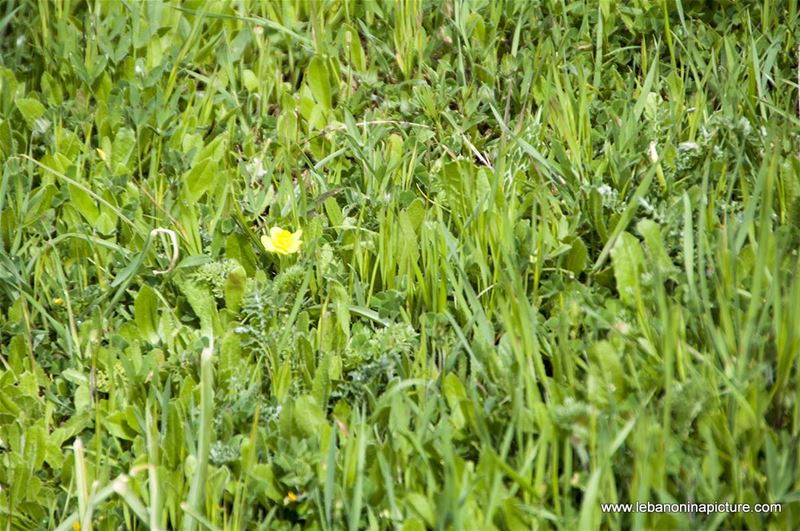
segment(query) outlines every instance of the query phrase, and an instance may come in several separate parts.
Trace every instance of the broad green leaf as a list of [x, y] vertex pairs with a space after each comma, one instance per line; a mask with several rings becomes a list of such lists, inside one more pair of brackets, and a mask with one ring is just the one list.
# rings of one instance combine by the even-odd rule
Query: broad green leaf
[[403, 521], [402, 531], [424, 531], [427, 529], [425, 523], [421, 519], [411, 516], [413, 517], [407, 518]]
[[327, 420], [320, 406], [314, 398], [310, 395], [303, 395], [296, 400], [294, 404], [294, 420], [298, 428], [303, 435], [307, 437], [311, 437], [320, 434], [327, 425]]
[[70, 184], [68, 187], [71, 199], [71, 203], [86, 220], [93, 225], [96, 223], [100, 213], [94, 199], [83, 189], [77, 186]]
[[403, 138], [399, 135], [392, 133], [388, 138], [386, 150], [387, 165], [390, 170], [401, 162], [403, 153]]
[[82, 411], [88, 409], [90, 405], [91, 401], [89, 386], [84, 384], [78, 386], [75, 390], [73, 395], [74, 405], [76, 411]]
[[113, 436], [124, 440], [133, 441], [137, 435], [137, 431], [130, 426], [127, 420], [126, 412], [120, 411], [116, 411], [100, 418], [104, 428]]
[[[199, 150], [193, 160], [194, 165], [206, 164], [204, 163], [208, 162], [204, 159], [209, 159], [215, 163], [219, 163], [222, 159], [227, 148], [228, 133], [222, 133], [214, 138], [213, 140]], [[197, 143], [202, 146], [202, 138], [197, 138]]]
[[463, 384], [459, 378], [454, 373], [448, 373], [443, 382], [443, 392], [450, 407], [455, 407], [460, 404], [460, 400], [465, 400], [467, 397]]
[[640, 275], [644, 267], [644, 255], [638, 240], [628, 232], [622, 232], [611, 251], [612, 262], [620, 299], [628, 306], [635, 307], [640, 296]]
[[344, 217], [340, 208], [335, 198], [334, 197], [330, 197], [324, 201], [324, 206], [332, 227], [340, 228], [343, 223]]
[[27, 429], [25, 434], [26, 442], [26, 450], [25, 454], [26, 460], [33, 469], [40, 469], [44, 461], [47, 444], [46, 442], [47, 434], [43, 419], [41, 420]]
[[407, 211], [401, 211], [398, 217], [399, 235], [397, 242], [396, 254], [400, 263], [407, 259], [412, 262], [416, 261], [419, 255], [419, 245], [413, 222]]
[[344, 334], [345, 337], [349, 337], [350, 331], [350, 298], [348, 292], [339, 284], [337, 283], [332, 286], [332, 292], [333, 294], [332, 301], [340, 331]]
[[14, 98], [17, 93], [18, 83], [12, 70], [0, 66], [0, 114], [8, 116], [14, 104]]
[[246, 272], [242, 266], [238, 266], [230, 272], [227, 277], [225, 287], [225, 303], [228, 310], [235, 313], [239, 311], [241, 305], [241, 301], [244, 296], [247, 278]]
[[466, 393], [460, 379], [454, 373], [449, 373], [445, 378], [443, 384], [443, 392], [451, 412], [451, 421], [455, 430], [461, 430], [464, 426], [466, 422], [465, 416], [462, 410], [461, 404], [462, 400], [466, 400]]
[[262, 463], [257, 463], [252, 468], [247, 470], [248, 475], [255, 480], [254, 485], [257, 491], [261, 491], [270, 499], [275, 502], [282, 502], [286, 494], [281, 492], [276, 484], [273, 471], [270, 465]]
[[159, 303], [158, 298], [153, 290], [148, 285], [143, 285], [136, 297], [134, 301], [134, 311], [135, 321], [143, 337], [152, 343], [156, 343], [159, 339], [157, 331], [158, 325]]
[[307, 118], [308, 124], [312, 129], [321, 130], [325, 128], [328, 124], [327, 117], [329, 113], [326, 109], [323, 104], [317, 103], [311, 107], [311, 111]]
[[427, 213], [422, 200], [417, 197], [405, 210], [405, 212], [411, 225], [416, 234], [418, 233]]
[[214, 183], [214, 178], [217, 173], [217, 163], [209, 159], [205, 159], [196, 165], [184, 175], [185, 189], [185, 199], [191, 203], [197, 202], [211, 187]]
[[12, 140], [11, 129], [8, 120], [0, 120], [0, 161], [4, 159], [12, 153]]
[[589, 360], [599, 365], [602, 373], [608, 382], [613, 384], [615, 393], [618, 398], [625, 397], [626, 387], [625, 370], [622, 363], [621, 354], [613, 344], [607, 341], [600, 341], [588, 348]]
[[136, 144], [136, 137], [134, 131], [128, 128], [122, 128], [116, 134], [112, 145], [111, 158], [111, 168], [115, 175], [121, 175], [131, 171], [129, 164], [132, 155]]
[[188, 273], [183, 270], [175, 274], [175, 280], [182, 293], [184, 294], [192, 309], [200, 320], [200, 328], [204, 336], [212, 339], [221, 328], [215, 299], [209, 288], [193, 277], [191, 273]]
[[28, 205], [24, 223], [27, 225], [40, 219], [42, 216], [51, 206], [53, 198], [58, 191], [54, 185], [48, 184], [38, 189], [33, 195]]
[[431, 529], [434, 527], [436, 519], [435, 516], [435, 512], [430, 500], [425, 496], [418, 492], [411, 491], [407, 495], [407, 502], [411, 509], [425, 521]]
[[103, 193], [102, 198], [105, 202], [99, 205], [100, 214], [97, 220], [97, 229], [101, 234], [110, 235], [116, 231], [117, 223], [119, 219], [117, 212], [121, 212], [117, 209], [118, 201], [118, 197], [113, 194], [109, 189]]
[[29, 126], [33, 125], [35, 121], [43, 116], [46, 110], [43, 104], [37, 100], [32, 98], [18, 98], [15, 102], [18, 109]]
[[676, 269], [674, 264], [670, 258], [663, 241], [663, 237], [659, 226], [653, 221], [649, 219], [643, 219], [637, 225], [637, 229], [643, 237], [648, 250], [655, 263], [663, 273], [670, 273]]
[[242, 265], [248, 276], [254, 275], [257, 267], [257, 261], [255, 249], [263, 248], [257, 238], [255, 242], [251, 242], [246, 235], [234, 233], [225, 238], [225, 257], [234, 259]]
[[586, 246], [580, 238], [576, 238], [571, 243], [571, 249], [566, 259], [566, 268], [574, 274], [577, 275], [586, 269], [588, 258], [588, 251]]
[[250, 92], [255, 92], [258, 90], [259, 84], [258, 78], [254, 72], [246, 68], [242, 73], [242, 82], [247, 90]]
[[317, 366], [312, 385], [312, 394], [317, 404], [323, 404], [327, 402], [329, 391], [330, 393], [330, 368], [332, 356], [330, 353], [323, 355], [322, 359]]
[[345, 44], [349, 43], [350, 46], [349, 51], [349, 60], [354, 68], [359, 71], [364, 71], [366, 68], [366, 58], [358, 33], [349, 29], [345, 33]]
[[309, 86], [313, 94], [314, 98], [322, 107], [324, 111], [329, 111], [332, 105], [331, 92], [331, 85], [324, 59], [316, 55], [311, 61], [307, 70], [307, 77]]

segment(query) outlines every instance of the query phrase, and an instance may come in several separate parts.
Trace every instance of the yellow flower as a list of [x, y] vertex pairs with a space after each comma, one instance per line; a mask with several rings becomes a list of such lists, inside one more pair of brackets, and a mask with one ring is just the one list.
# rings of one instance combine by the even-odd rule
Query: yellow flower
[[285, 255], [296, 253], [299, 249], [302, 242], [301, 238], [302, 234], [302, 229], [292, 233], [284, 229], [277, 227], [270, 228], [270, 234], [261, 237], [261, 241], [267, 251]]
[[76, 521], [72, 525], [73, 530], [76, 531], [80, 531], [81, 527], [80, 523]]

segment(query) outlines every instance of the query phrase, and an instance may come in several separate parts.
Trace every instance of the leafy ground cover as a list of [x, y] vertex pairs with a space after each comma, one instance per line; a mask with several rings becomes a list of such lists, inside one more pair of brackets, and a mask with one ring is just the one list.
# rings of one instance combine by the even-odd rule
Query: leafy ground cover
[[[246, 529], [797, 529], [800, 525], [800, 372], [800, 276], [797, 2], [600, 1], [288, 1], [84, 2], [64, 0], [12, 0], [0, 4], [0, 518], [3, 529]], [[601, 502], [781, 503], [780, 513], [603, 514]]]

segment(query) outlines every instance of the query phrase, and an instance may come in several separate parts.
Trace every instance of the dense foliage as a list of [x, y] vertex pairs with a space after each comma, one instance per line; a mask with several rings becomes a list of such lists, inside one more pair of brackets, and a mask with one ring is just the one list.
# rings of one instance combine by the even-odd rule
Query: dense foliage
[[[0, 7], [0, 523], [3, 528], [312, 529], [800, 529], [800, 276], [800, 191], [797, 2], [477, 0], [116, 1], [6, 0]], [[601, 502], [781, 503], [780, 513], [604, 514]], [[296, 233], [280, 242], [285, 255], [267, 251], [260, 238], [275, 226]]]

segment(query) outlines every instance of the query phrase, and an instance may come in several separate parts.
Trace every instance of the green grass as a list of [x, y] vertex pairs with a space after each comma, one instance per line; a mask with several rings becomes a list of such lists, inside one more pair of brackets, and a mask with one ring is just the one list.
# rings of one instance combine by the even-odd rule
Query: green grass
[[[495, 1], [130, 1], [8, 0], [0, 5], [0, 525], [4, 529], [502, 529], [795, 529], [800, 527], [800, 263], [800, 190], [797, 1], [725, 2], [635, 0], [631, 2]], [[605, 514], [600, 503], [780, 503], [780, 513]], [[285, 256], [268, 253], [259, 240], [274, 226], [303, 231], [300, 252]]]

